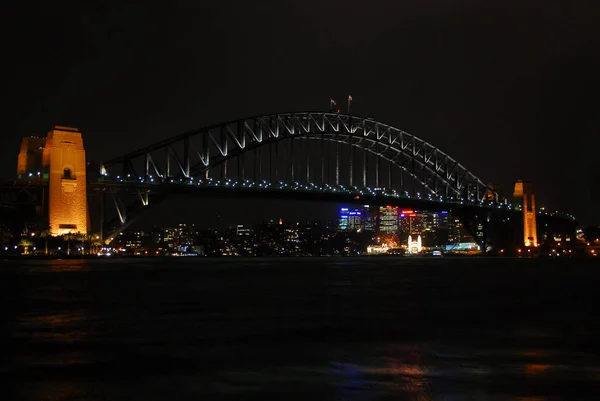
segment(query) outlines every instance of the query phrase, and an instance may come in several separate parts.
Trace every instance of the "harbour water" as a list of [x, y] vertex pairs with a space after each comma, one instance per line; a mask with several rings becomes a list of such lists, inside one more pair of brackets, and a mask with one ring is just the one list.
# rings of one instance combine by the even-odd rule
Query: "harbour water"
[[4, 384], [0, 390], [1, 400], [214, 400], [528, 400], [598, 400], [600, 396], [600, 327], [597, 308], [600, 271], [597, 260], [553, 259], [360, 257], [356, 258], [284, 258], [218, 259], [194, 258], [26, 261], [0, 262], [0, 290], [3, 298], [0, 326], [0, 371]]

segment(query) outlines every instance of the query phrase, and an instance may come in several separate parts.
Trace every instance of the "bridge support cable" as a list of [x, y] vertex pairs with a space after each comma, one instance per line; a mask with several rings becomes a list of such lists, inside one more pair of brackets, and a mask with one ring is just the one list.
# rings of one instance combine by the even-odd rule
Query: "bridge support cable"
[[336, 164], [335, 169], [336, 169], [335, 174], [335, 184], [338, 188], [340, 184], [340, 148], [341, 144], [338, 142], [336, 142], [336, 156], [335, 160]]
[[183, 154], [184, 161], [183, 165], [184, 167], [184, 173], [185, 178], [189, 178], [190, 176], [190, 139], [191, 138], [187, 137], [184, 140], [184, 151], [183, 149], [184, 155]]
[[239, 182], [243, 182], [244, 180], [244, 171], [243, 173], [244, 165], [244, 155], [243, 153], [238, 156], [237, 164], [238, 170], [237, 175], [237, 179]]
[[406, 191], [406, 187], [404, 185], [404, 170], [402, 167], [400, 170], [400, 193], [404, 193]]
[[363, 150], [363, 187], [366, 188], [368, 187], [367, 177], [368, 173], [368, 154], [367, 150]]
[[292, 179], [292, 183], [296, 182], [296, 178], [294, 168], [295, 163], [294, 154], [294, 146], [295, 138], [290, 139], [290, 164], [291, 162], [290, 169], [290, 176]]
[[150, 154], [148, 153], [146, 153], [144, 159], [145, 157], [145, 167], [144, 178], [145, 180], [149, 180], [150, 178]]
[[379, 154], [378, 143], [375, 148], [376, 149], [376, 153], [375, 162], [376, 163], [375, 168], [375, 184], [376, 188], [379, 188], [380, 187], [379, 183], [380, 167], [380, 158]]
[[138, 194], [140, 198], [141, 202], [143, 206], [148, 206], [149, 204], [149, 191], [147, 190], [140, 190]]
[[349, 164], [349, 187], [352, 188], [354, 184], [354, 171], [353, 166], [354, 158], [355, 154], [354, 153], [353, 138], [352, 133], [350, 133], [349, 140], [350, 147]]
[[310, 179], [310, 155], [309, 142], [307, 138], [305, 141], [306, 161], [306, 184], [307, 186], [311, 184]]
[[393, 165], [392, 161], [389, 161], [388, 164], [389, 165], [388, 172], [388, 191], [394, 190], [392, 185], [393, 183], [392, 175], [393, 171], [392, 170]]
[[270, 183], [273, 183], [273, 143], [271, 143], [267, 146], [269, 146], [269, 177], [268, 179]]
[[326, 163], [326, 184], [331, 184], [331, 143], [330, 141], [326, 141], [326, 160], [323, 162]]
[[167, 147], [169, 146], [165, 147], [165, 179], [168, 180], [171, 178], [171, 159], [169, 147]]
[[276, 142], [275, 143], [275, 181], [278, 182], [279, 182], [279, 152], [278, 147], [279, 149], [279, 141], [278, 141]]
[[260, 148], [257, 149], [257, 153], [258, 171], [257, 176], [255, 180], [256, 184], [262, 177], [262, 161]]
[[100, 240], [103, 244], [104, 242], [104, 230], [105, 208], [105, 197], [104, 190], [100, 190], [99, 193], [99, 204], [100, 212], [99, 210], [100, 218], [99, 224], [100, 230]]
[[[413, 178], [412, 183], [412, 195], [415, 196], [416, 194], [416, 174], [414, 174], [412, 178]], [[412, 162], [412, 171], [414, 172], [416, 168], [415, 162], [415, 158], [413, 155]]]
[[324, 134], [321, 134], [320, 149], [320, 156], [321, 172], [321, 176], [320, 183], [323, 187], [326, 184], [325, 179], [325, 147]]
[[127, 223], [126, 216], [126, 209], [121, 200], [117, 197], [115, 193], [111, 193], [113, 200], [114, 205], [118, 215], [118, 217], [122, 225], [124, 225]]

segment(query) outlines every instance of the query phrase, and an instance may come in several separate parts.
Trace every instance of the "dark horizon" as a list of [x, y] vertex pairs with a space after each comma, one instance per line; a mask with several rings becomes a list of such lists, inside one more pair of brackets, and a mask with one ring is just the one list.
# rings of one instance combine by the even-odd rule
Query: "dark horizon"
[[[598, 46], [600, 41], [600, 7], [591, 1], [565, 5], [557, 1], [534, 1], [485, 4], [469, 1], [423, 5], [385, 1], [366, 9], [333, 0], [326, 5], [308, 0], [301, 3], [262, 2], [258, 4], [178, 2], [162, 7], [115, 4], [69, 6], [41, 3], [34, 7], [13, 3], [6, 13], [11, 22], [4, 27], [11, 56], [5, 94], [8, 98], [0, 178], [13, 179], [20, 140], [25, 135], [44, 135], [53, 124], [78, 127], [83, 133], [88, 159], [100, 162], [183, 132], [242, 117], [287, 111], [326, 110], [332, 97], [344, 113], [348, 94], [353, 96], [352, 114], [370, 116], [420, 137], [453, 157], [487, 183], [499, 184], [509, 196], [516, 180], [532, 181], [539, 205], [574, 214], [581, 225], [600, 224], [600, 211], [597, 206], [600, 167], [591, 134], [597, 125], [592, 94], [600, 90]], [[244, 207], [285, 216], [294, 205], [282, 202], [267, 209], [260, 201], [250, 201]], [[203, 208], [217, 215], [222, 204], [203, 201]], [[199, 203], [194, 200], [183, 208], [189, 215]], [[159, 208], [159, 220], [172, 212]]]

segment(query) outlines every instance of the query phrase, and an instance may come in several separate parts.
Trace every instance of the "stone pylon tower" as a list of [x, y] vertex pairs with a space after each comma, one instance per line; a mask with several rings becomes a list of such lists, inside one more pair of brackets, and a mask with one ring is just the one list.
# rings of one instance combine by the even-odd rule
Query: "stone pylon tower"
[[88, 234], [88, 215], [86, 181], [86, 159], [82, 135], [76, 128], [55, 126], [47, 135], [42, 158], [43, 174], [48, 180], [48, 215], [51, 234], [55, 236], [70, 233], [77, 233]]
[[513, 198], [520, 203], [523, 211], [524, 241], [524, 245], [530, 247], [538, 247], [537, 235], [536, 214], [535, 199], [531, 184], [521, 181], [517, 181], [515, 184]]

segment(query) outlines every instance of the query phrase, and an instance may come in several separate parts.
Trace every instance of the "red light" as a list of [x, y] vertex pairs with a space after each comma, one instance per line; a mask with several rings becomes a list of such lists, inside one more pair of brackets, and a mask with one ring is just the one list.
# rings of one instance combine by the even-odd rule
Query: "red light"
[[354, 200], [355, 199], [360, 199], [360, 196], [355, 196]]

